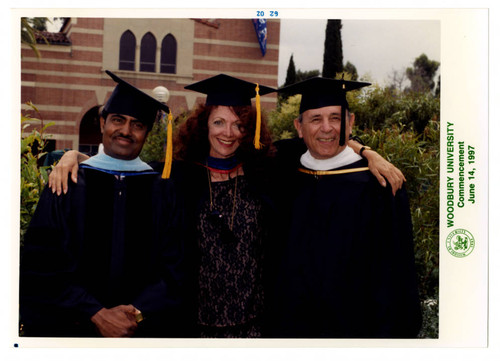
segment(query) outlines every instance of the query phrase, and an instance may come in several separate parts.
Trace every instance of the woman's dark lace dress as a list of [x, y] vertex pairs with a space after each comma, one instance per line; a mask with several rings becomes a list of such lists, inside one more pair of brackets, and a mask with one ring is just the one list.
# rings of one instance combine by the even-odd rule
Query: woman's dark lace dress
[[[263, 236], [262, 223], [262, 205], [257, 196], [251, 194], [244, 175], [227, 181], [211, 183], [212, 202], [212, 210], [208, 199], [202, 206], [197, 225], [201, 258], [198, 280], [199, 294], [198, 322], [201, 327], [201, 337], [259, 337], [261, 333], [259, 322], [263, 309], [263, 257], [262, 240]], [[229, 230], [232, 219], [233, 231]]]

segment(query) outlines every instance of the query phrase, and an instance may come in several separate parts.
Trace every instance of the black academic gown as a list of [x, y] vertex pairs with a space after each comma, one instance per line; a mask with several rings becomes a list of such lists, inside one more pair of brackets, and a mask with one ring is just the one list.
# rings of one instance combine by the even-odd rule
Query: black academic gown
[[[174, 161], [172, 171], [172, 179], [184, 203], [185, 229], [184, 238], [185, 260], [187, 275], [184, 290], [186, 305], [190, 309], [189, 316], [185, 318], [185, 323], [191, 330], [189, 337], [199, 337], [199, 332], [197, 324], [198, 274], [201, 256], [198, 241], [197, 223], [202, 206], [210, 198], [207, 169], [199, 163], [188, 161]], [[270, 173], [266, 172], [269, 168], [268, 164], [259, 159], [249, 160], [243, 164], [244, 173], [250, 187], [251, 194], [263, 204], [262, 226], [264, 234], [268, 235], [271, 229], [272, 215], [275, 211], [273, 203], [269, 194], [269, 179]], [[270, 239], [266, 236], [262, 241], [265, 249]], [[162, 164], [152, 165], [157, 170], [162, 169]]]
[[178, 292], [183, 279], [182, 260], [183, 251], [180, 234], [182, 214], [179, 209], [171, 182], [159, 180], [158, 174], [145, 174], [120, 177], [93, 169], [79, 169], [78, 184], [70, 182], [67, 195], [57, 196], [47, 188], [43, 192], [25, 238], [21, 253], [20, 292], [20, 310], [25, 336], [93, 337], [98, 335], [90, 319], [99, 309], [131, 304], [141, 310], [145, 318], [137, 330], [136, 336], [158, 337], [182, 334], [179, 325], [181, 299]]
[[[280, 206], [281, 228], [285, 236], [275, 252], [276, 278], [270, 296], [271, 310], [270, 315], [271, 337], [322, 338], [415, 338], [420, 328], [421, 320], [414, 261], [411, 218], [405, 188], [393, 196], [390, 187], [383, 188], [369, 171], [350, 173], [339, 175], [315, 176], [298, 172], [299, 163], [295, 157], [295, 167], [282, 170], [287, 182], [282, 182]], [[366, 161], [362, 160], [342, 168], [366, 167]]]

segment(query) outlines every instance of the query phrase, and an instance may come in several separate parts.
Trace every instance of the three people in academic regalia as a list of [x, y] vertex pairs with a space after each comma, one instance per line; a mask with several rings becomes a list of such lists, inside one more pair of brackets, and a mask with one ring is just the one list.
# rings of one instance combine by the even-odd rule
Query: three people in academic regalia
[[[206, 103], [197, 108], [180, 128], [175, 143], [176, 160], [172, 169], [172, 179], [182, 200], [187, 225], [184, 237], [189, 271], [185, 278], [185, 290], [189, 290], [186, 304], [191, 311], [185, 323], [193, 326], [194, 337], [359, 337], [409, 335], [414, 331], [405, 333], [392, 323], [395, 315], [410, 313], [412, 319], [419, 308], [406, 307], [415, 302], [414, 283], [407, 285], [402, 296], [395, 291], [412, 273], [411, 225], [409, 221], [403, 192], [392, 198], [403, 178], [399, 172], [375, 152], [351, 141], [349, 145], [368, 159], [368, 163], [339, 141], [340, 129], [322, 129], [319, 125], [326, 118], [328, 124], [342, 124], [343, 112], [315, 114], [315, 120], [310, 119], [308, 111], [331, 106], [331, 91], [311, 93], [311, 99], [317, 96], [323, 103], [308, 103], [308, 109], [301, 109], [303, 120], [296, 124], [303, 141], [278, 142], [275, 149], [264, 120], [260, 119], [258, 98], [272, 89], [221, 74], [185, 87], [207, 95]], [[325, 161], [327, 170], [339, 168], [357, 168], [331, 183], [316, 175], [316, 159]], [[297, 172], [298, 162], [307, 145], [309, 152], [304, 157], [303, 172]], [[407, 269], [399, 275], [383, 278], [394, 269], [400, 271], [403, 264]], [[384, 188], [377, 183], [385, 181], [379, 172], [386, 176], [393, 187]], [[346, 106], [344, 98], [336, 96], [333, 106]], [[393, 218], [391, 212], [400, 209], [402, 220]], [[349, 138], [349, 126], [344, 125], [344, 142]], [[257, 107], [250, 106], [252, 97], [257, 99]], [[307, 103], [307, 92], [303, 92], [303, 104]], [[386, 328], [388, 332], [379, 332], [375, 327]], [[393, 308], [398, 301], [404, 301], [403, 305]], [[390, 225], [397, 225], [391, 236]], [[349, 124], [352, 115], [345, 113]], [[368, 254], [373, 254], [377, 261], [371, 260]], [[345, 312], [337, 307], [350, 307]], [[369, 164], [374, 175], [367, 172]], [[389, 236], [378, 234], [379, 229]]]

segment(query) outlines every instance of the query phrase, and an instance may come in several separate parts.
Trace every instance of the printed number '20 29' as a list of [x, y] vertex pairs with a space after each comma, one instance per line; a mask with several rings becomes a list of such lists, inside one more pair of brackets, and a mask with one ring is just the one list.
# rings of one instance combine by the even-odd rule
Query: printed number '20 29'
[[[272, 17], [277, 17], [278, 15], [278, 11], [270, 11], [269, 16]], [[265, 12], [263, 11], [257, 11], [257, 17], [263, 17], [265, 16]]]

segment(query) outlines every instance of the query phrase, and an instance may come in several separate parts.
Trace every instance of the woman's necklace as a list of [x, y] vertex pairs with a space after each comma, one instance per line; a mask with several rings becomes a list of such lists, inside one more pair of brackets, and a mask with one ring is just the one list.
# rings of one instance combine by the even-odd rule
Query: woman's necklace
[[[219, 220], [222, 221], [222, 215], [218, 211], [214, 210], [214, 204], [212, 188], [212, 174], [211, 172], [215, 170], [213, 170], [207, 166], [207, 172], [209, 188], [209, 192], [210, 212], [212, 216], [218, 216]], [[237, 193], [238, 179], [238, 174], [241, 163], [237, 168], [232, 170], [232, 171], [236, 170], [235, 180], [235, 184], [233, 192], [233, 197], [231, 217], [229, 228], [231, 232], [233, 231], [234, 219], [236, 208]], [[224, 171], [223, 175], [224, 174], [228, 174], [228, 180], [230, 180], [230, 172]], [[214, 173], [219, 173], [216, 169]]]

